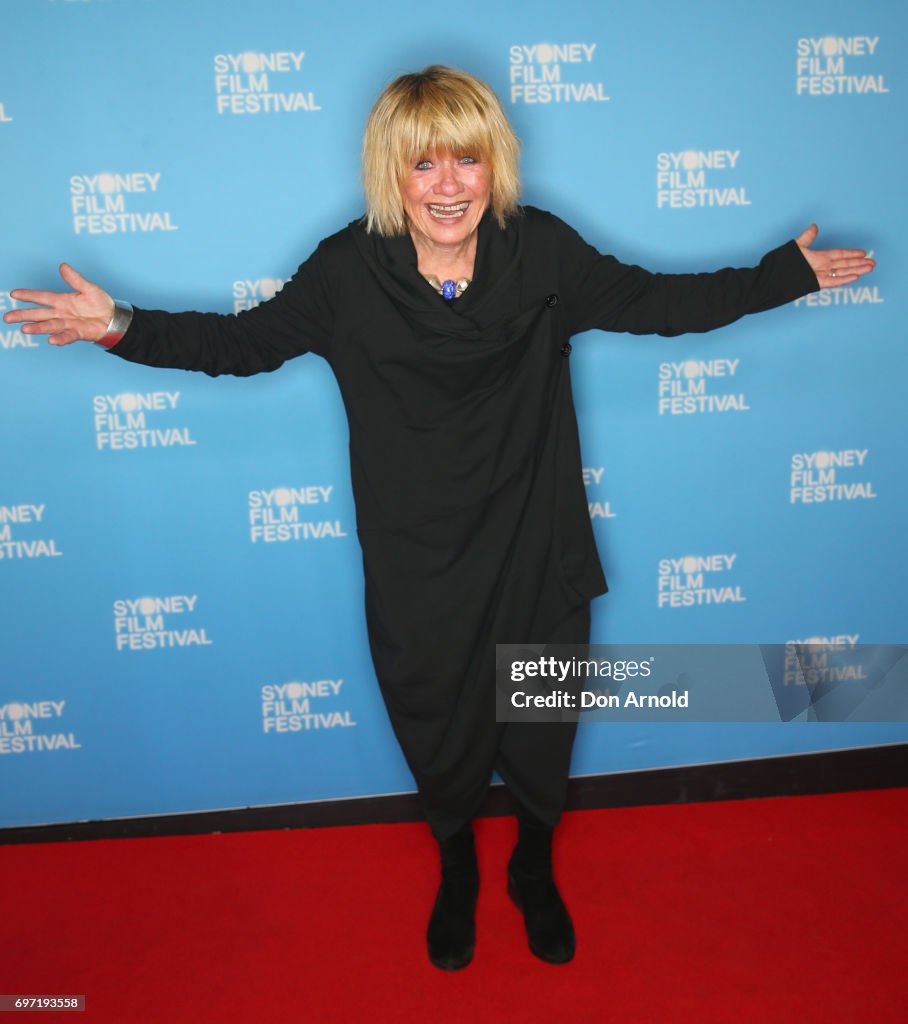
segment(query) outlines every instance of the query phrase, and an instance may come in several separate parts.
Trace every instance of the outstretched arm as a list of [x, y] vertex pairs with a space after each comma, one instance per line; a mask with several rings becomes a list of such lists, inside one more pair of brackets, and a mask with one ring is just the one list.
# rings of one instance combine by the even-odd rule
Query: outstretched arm
[[851, 283], [874, 268], [875, 264], [862, 249], [813, 250], [811, 246], [817, 235], [816, 225], [811, 225], [800, 236], [767, 254], [755, 268], [729, 268], [701, 274], [663, 274], [650, 272], [638, 266], [622, 264], [613, 257], [600, 254], [565, 225], [561, 226], [568, 231], [566, 267], [572, 286], [572, 333], [597, 328], [608, 331], [669, 336], [707, 331], [729, 324], [745, 315], [773, 308], [820, 289]]
[[50, 344], [61, 346], [80, 340], [99, 342], [126, 360], [149, 365], [202, 371], [212, 376], [227, 374], [244, 376], [276, 369], [287, 360], [311, 350], [326, 356], [333, 330], [334, 310], [323, 258], [317, 250], [273, 298], [253, 308], [233, 315], [193, 312], [169, 313], [164, 311], [136, 309], [123, 338], [109, 331], [115, 305], [110, 295], [64, 262], [59, 272], [73, 291], [59, 292], [16, 289], [10, 293], [15, 299], [35, 303], [35, 307], [8, 311], [3, 318], [8, 323], [21, 323], [24, 334], [47, 334]]

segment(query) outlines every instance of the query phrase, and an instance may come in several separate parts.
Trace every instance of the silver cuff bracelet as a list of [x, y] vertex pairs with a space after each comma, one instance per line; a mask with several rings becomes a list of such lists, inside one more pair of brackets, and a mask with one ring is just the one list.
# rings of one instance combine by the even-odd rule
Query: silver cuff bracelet
[[115, 299], [113, 314], [107, 328], [106, 334], [96, 343], [106, 348], [111, 348], [119, 342], [129, 327], [133, 316], [133, 308], [130, 303]]

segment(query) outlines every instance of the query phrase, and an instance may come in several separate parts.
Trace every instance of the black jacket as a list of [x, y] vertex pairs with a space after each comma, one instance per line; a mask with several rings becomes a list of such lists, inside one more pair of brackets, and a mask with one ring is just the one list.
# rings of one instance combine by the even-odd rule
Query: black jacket
[[598, 253], [557, 217], [527, 206], [501, 231], [488, 212], [480, 224], [474, 280], [464, 295], [448, 304], [420, 275], [409, 235], [388, 239], [366, 234], [358, 221], [324, 241], [272, 301], [233, 316], [140, 310], [114, 353], [135, 362], [242, 376], [275, 369], [288, 359], [311, 350], [328, 359], [338, 381], [349, 421], [351, 472], [366, 579], [367, 617], [373, 659], [391, 719], [422, 792], [456, 799], [469, 750], [496, 727], [487, 702], [494, 687], [494, 643], [546, 642], [558, 620], [606, 590], [588, 513], [569, 375], [570, 336], [587, 329], [665, 335], [707, 331], [817, 290], [817, 280], [793, 240], [768, 254], [757, 267], [694, 275], [655, 275]]

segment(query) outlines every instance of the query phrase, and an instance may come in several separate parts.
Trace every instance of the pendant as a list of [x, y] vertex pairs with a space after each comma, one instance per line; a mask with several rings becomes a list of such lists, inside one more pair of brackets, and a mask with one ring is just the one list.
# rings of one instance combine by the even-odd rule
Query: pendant
[[436, 291], [440, 293], [445, 300], [450, 301], [460, 296], [470, 284], [470, 280], [466, 278], [460, 278], [456, 282], [450, 278], [441, 283], [436, 275], [424, 275], [425, 279]]

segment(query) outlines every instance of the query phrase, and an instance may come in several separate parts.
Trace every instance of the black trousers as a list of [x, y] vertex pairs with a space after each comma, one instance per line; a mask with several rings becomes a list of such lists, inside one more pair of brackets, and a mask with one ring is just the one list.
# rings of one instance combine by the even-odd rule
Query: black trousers
[[[424, 800], [426, 816], [435, 838], [440, 839], [450, 837], [474, 817], [487, 793], [493, 769], [497, 771], [511, 795], [531, 814], [552, 827], [557, 825], [566, 800], [571, 758], [577, 727], [576, 715], [567, 713], [564, 721], [496, 723], [497, 743], [492, 746], [491, 758], [484, 771], [484, 784], [479, 791], [470, 791], [461, 806], [433, 806]], [[590, 607], [588, 603], [570, 610], [545, 636], [532, 639], [547, 644], [546, 655], [559, 656], [558, 645], [572, 645], [572, 650], [563, 654], [583, 657], [586, 653], [576, 650], [576, 645], [588, 646], [590, 637]]]

